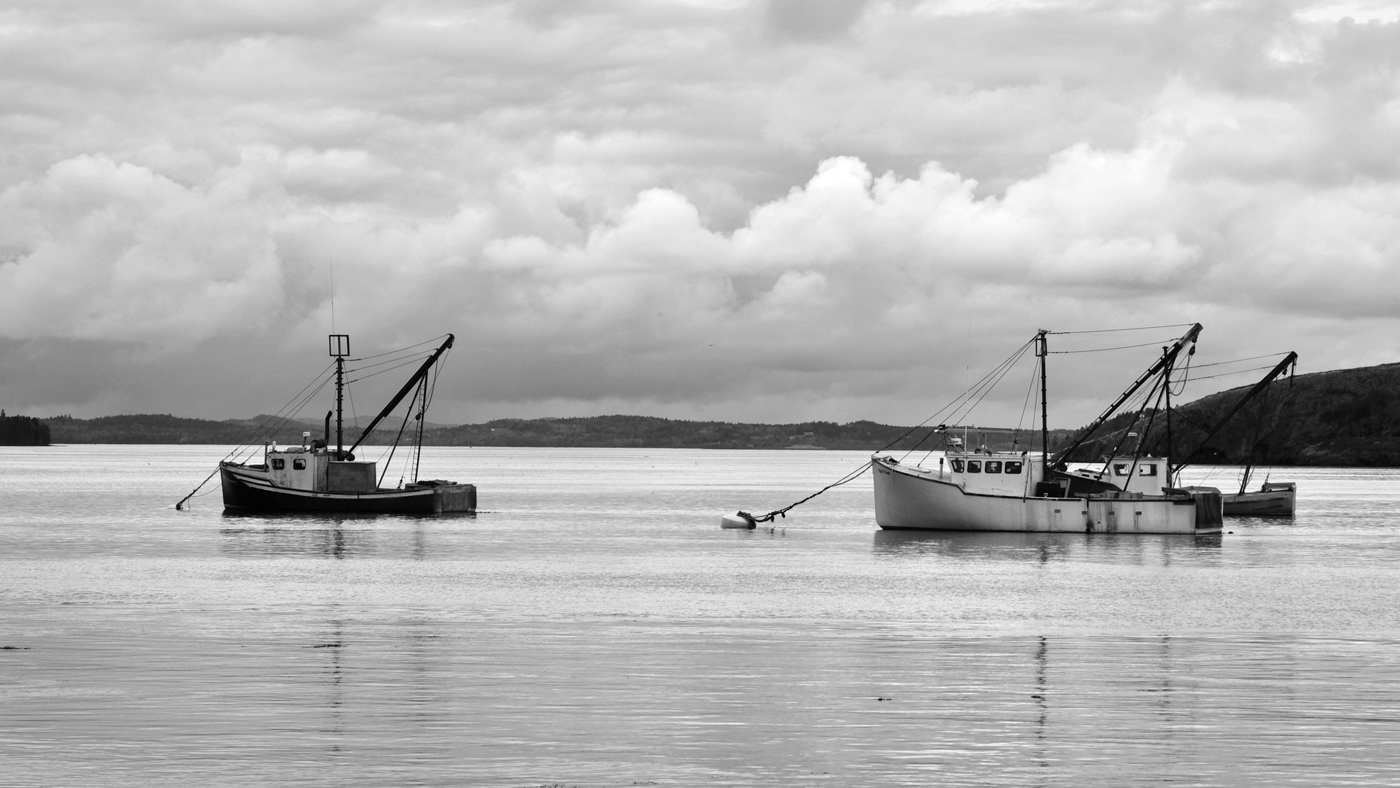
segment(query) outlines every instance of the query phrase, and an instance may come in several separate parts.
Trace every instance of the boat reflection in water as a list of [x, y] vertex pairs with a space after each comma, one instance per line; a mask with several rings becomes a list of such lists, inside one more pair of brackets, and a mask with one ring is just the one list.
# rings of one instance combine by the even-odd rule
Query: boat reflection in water
[[1049, 532], [876, 530], [874, 534], [874, 554], [898, 557], [927, 555], [996, 557], [1017, 560], [1037, 560], [1043, 562], [1088, 556], [1133, 564], [1160, 563], [1173, 551], [1182, 549], [1217, 548], [1222, 547], [1222, 534], [1218, 532], [1195, 534], [1125, 535]]
[[221, 529], [220, 551], [226, 554], [248, 557], [280, 557], [284, 556], [344, 558], [373, 556], [383, 551], [377, 543], [375, 531], [365, 528], [348, 528], [341, 526], [322, 527], [252, 527], [244, 528], [230, 527]]
[[431, 549], [429, 528], [447, 517], [452, 520], [475, 519], [475, 514], [420, 516], [392, 516], [357, 514], [328, 515], [248, 513], [225, 511], [222, 516], [227, 524], [220, 531], [220, 551], [226, 554], [249, 557], [275, 557], [288, 556], [341, 558], [380, 557], [423, 559]]

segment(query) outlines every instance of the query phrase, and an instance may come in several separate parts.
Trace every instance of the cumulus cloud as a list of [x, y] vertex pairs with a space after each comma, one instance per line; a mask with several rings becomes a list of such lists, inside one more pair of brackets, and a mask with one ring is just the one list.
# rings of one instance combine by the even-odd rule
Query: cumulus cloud
[[[0, 394], [9, 409], [156, 410], [211, 416], [252, 414], [281, 392], [269, 383], [175, 375], [218, 354], [292, 374], [292, 360], [320, 363], [322, 334], [350, 330], [363, 353], [456, 331], [463, 368], [438, 395], [450, 418], [607, 412], [777, 420], [808, 418], [917, 420], [1038, 329], [1204, 322], [1217, 358], [1296, 348], [1321, 368], [1395, 360], [1381, 349], [1400, 315], [1400, 141], [1400, 21], [1381, 13], [1341, 17], [1334, 6], [894, 2], [627, 2], [587, 3], [220, 4], [195, 14], [184, 4], [15, 4], [0, 17], [0, 83], [10, 107], [0, 124]], [[1133, 358], [1085, 363], [1060, 385], [1069, 401], [1089, 403], [1139, 366]], [[101, 364], [104, 343], [169, 387], [144, 388]], [[36, 384], [40, 372], [81, 366], [114, 383], [84, 386]], [[1095, 414], [1072, 404], [1066, 423]]]
[[132, 341], [187, 349], [218, 333], [260, 323], [282, 300], [281, 271], [269, 233], [270, 225], [244, 179], [235, 176], [201, 189], [190, 189], [136, 165], [118, 164], [104, 157], [83, 156], [56, 164], [38, 180], [19, 184], [0, 193], [0, 208], [8, 217], [2, 228], [6, 260], [0, 264], [0, 334], [17, 338], [57, 337], [70, 339]]

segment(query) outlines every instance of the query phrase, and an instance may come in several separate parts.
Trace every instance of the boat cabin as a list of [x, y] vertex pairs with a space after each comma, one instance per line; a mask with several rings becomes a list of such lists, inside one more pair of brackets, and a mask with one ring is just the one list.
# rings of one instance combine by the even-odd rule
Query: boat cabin
[[[1041, 456], [1037, 454], [978, 450], [970, 452], [950, 451], [945, 455], [946, 470], [940, 462], [939, 476], [944, 476], [968, 493], [977, 494], [1023, 496], [1051, 495], [1055, 497], [1070, 496], [1068, 483], [1063, 474], [1057, 474], [1058, 482], [1050, 482], [1055, 488], [1041, 489], [1042, 471]], [[1104, 464], [1069, 471], [1068, 475], [1096, 482], [1095, 492], [1119, 491], [1144, 495], [1161, 495], [1167, 485], [1167, 459], [1160, 457], [1117, 457]]]
[[268, 478], [276, 485], [292, 489], [310, 490], [325, 489], [325, 481], [329, 455], [323, 450], [314, 450], [304, 447], [277, 448], [275, 444], [265, 450], [265, 465], [268, 470]]
[[323, 441], [309, 441], [309, 433], [303, 433], [303, 446], [279, 447], [275, 442], [265, 446], [264, 467], [271, 483], [283, 488], [321, 492], [374, 492], [377, 487], [376, 463], [372, 461], [334, 460], [334, 453], [326, 448]]
[[1041, 455], [1030, 456], [1027, 452], [950, 452], [945, 456], [950, 480], [964, 489], [967, 493], [1019, 496], [1032, 495], [1041, 478]]
[[1095, 463], [1091, 467], [1069, 471], [1073, 475], [1111, 484], [1123, 491], [1152, 495], [1161, 495], [1164, 487], [1168, 487], [1168, 460], [1164, 457], [1114, 457], [1101, 464]]

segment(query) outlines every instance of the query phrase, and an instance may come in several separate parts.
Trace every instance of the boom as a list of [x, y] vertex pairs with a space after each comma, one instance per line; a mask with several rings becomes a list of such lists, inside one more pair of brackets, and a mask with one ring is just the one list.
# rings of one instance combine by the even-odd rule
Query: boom
[[350, 447], [349, 452], [361, 445], [381, 421], [390, 414], [393, 410], [421, 379], [425, 377], [430, 369], [437, 361], [442, 354], [452, 346], [455, 338], [453, 334], [448, 334], [446, 341], [431, 355], [376, 417], [363, 432], [358, 440]]
[[1188, 458], [1177, 467], [1178, 470], [1186, 466], [1206, 445], [1245, 404], [1257, 395], [1270, 383], [1287, 369], [1291, 365], [1295, 365], [1297, 358], [1296, 352], [1289, 352], [1283, 360], [1248, 391], [1225, 416], [1218, 421]]
[[1056, 453], [1051, 464], [1058, 464], [1073, 453], [1077, 449], [1133, 395], [1146, 382], [1172, 365], [1176, 357], [1185, 346], [1195, 342], [1203, 327], [1197, 322], [1179, 339], [1125, 391], [1093, 422], [1079, 433], [1067, 448]]

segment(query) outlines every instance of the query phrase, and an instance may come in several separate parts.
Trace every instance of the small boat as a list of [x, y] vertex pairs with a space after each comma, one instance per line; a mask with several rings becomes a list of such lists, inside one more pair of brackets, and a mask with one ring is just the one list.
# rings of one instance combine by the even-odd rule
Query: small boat
[[[1246, 491], [1254, 469], [1254, 453], [1260, 444], [1257, 438], [1249, 448], [1249, 456], [1242, 473], [1238, 492], [1223, 494], [1223, 514], [1229, 516], [1278, 516], [1291, 517], [1295, 513], [1297, 486], [1294, 482], [1270, 482], [1266, 480], [1258, 491]], [[1286, 369], [1296, 369], [1297, 355], [1291, 352], [1247, 392], [1205, 437], [1200, 443], [1200, 448], [1204, 448], [1208, 442], [1245, 404], [1266, 391], [1272, 382], [1283, 374]], [[1194, 453], [1187, 461], [1194, 458]]]
[[1297, 486], [1295, 482], [1264, 482], [1258, 491], [1246, 491], [1248, 474], [1242, 484], [1239, 493], [1224, 493], [1224, 514], [1228, 516], [1277, 516], [1290, 517], [1295, 514]]
[[931, 530], [1187, 534], [1218, 533], [1222, 528], [1221, 492], [1212, 488], [1178, 489], [1172, 486], [1172, 467], [1167, 457], [1114, 457], [1103, 472], [1069, 470], [1065, 459], [1148, 380], [1157, 379], [1153, 390], [1168, 397], [1171, 365], [1181, 351], [1194, 342], [1202, 327], [1196, 323], [1068, 448], [1053, 455], [1048, 451], [1048, 429], [1044, 412], [1045, 392], [1046, 331], [1040, 331], [1033, 340], [1040, 366], [1042, 451], [965, 450], [962, 439], [945, 434], [944, 452], [937, 469], [905, 464], [892, 456], [872, 456], [876, 521], [885, 530]]
[[[224, 507], [230, 511], [277, 513], [285, 512], [430, 514], [476, 512], [476, 486], [441, 480], [417, 480], [417, 458], [413, 459], [414, 481], [395, 488], [382, 488], [375, 461], [356, 460], [354, 452], [387, 415], [391, 413], [411, 391], [417, 390], [409, 406], [422, 401], [415, 417], [421, 430], [428, 392], [427, 375], [453, 343], [454, 337], [449, 334], [441, 346], [437, 348], [348, 449], [343, 447], [343, 395], [345, 383], [345, 362], [349, 352], [349, 335], [330, 335], [331, 354], [336, 360], [336, 408], [326, 414], [326, 439], [311, 441], [309, 432], [303, 434], [302, 446], [280, 447], [274, 442], [264, 445], [262, 462], [255, 464], [225, 460], [219, 466]], [[333, 412], [336, 420], [335, 447], [330, 449], [330, 419]]]

